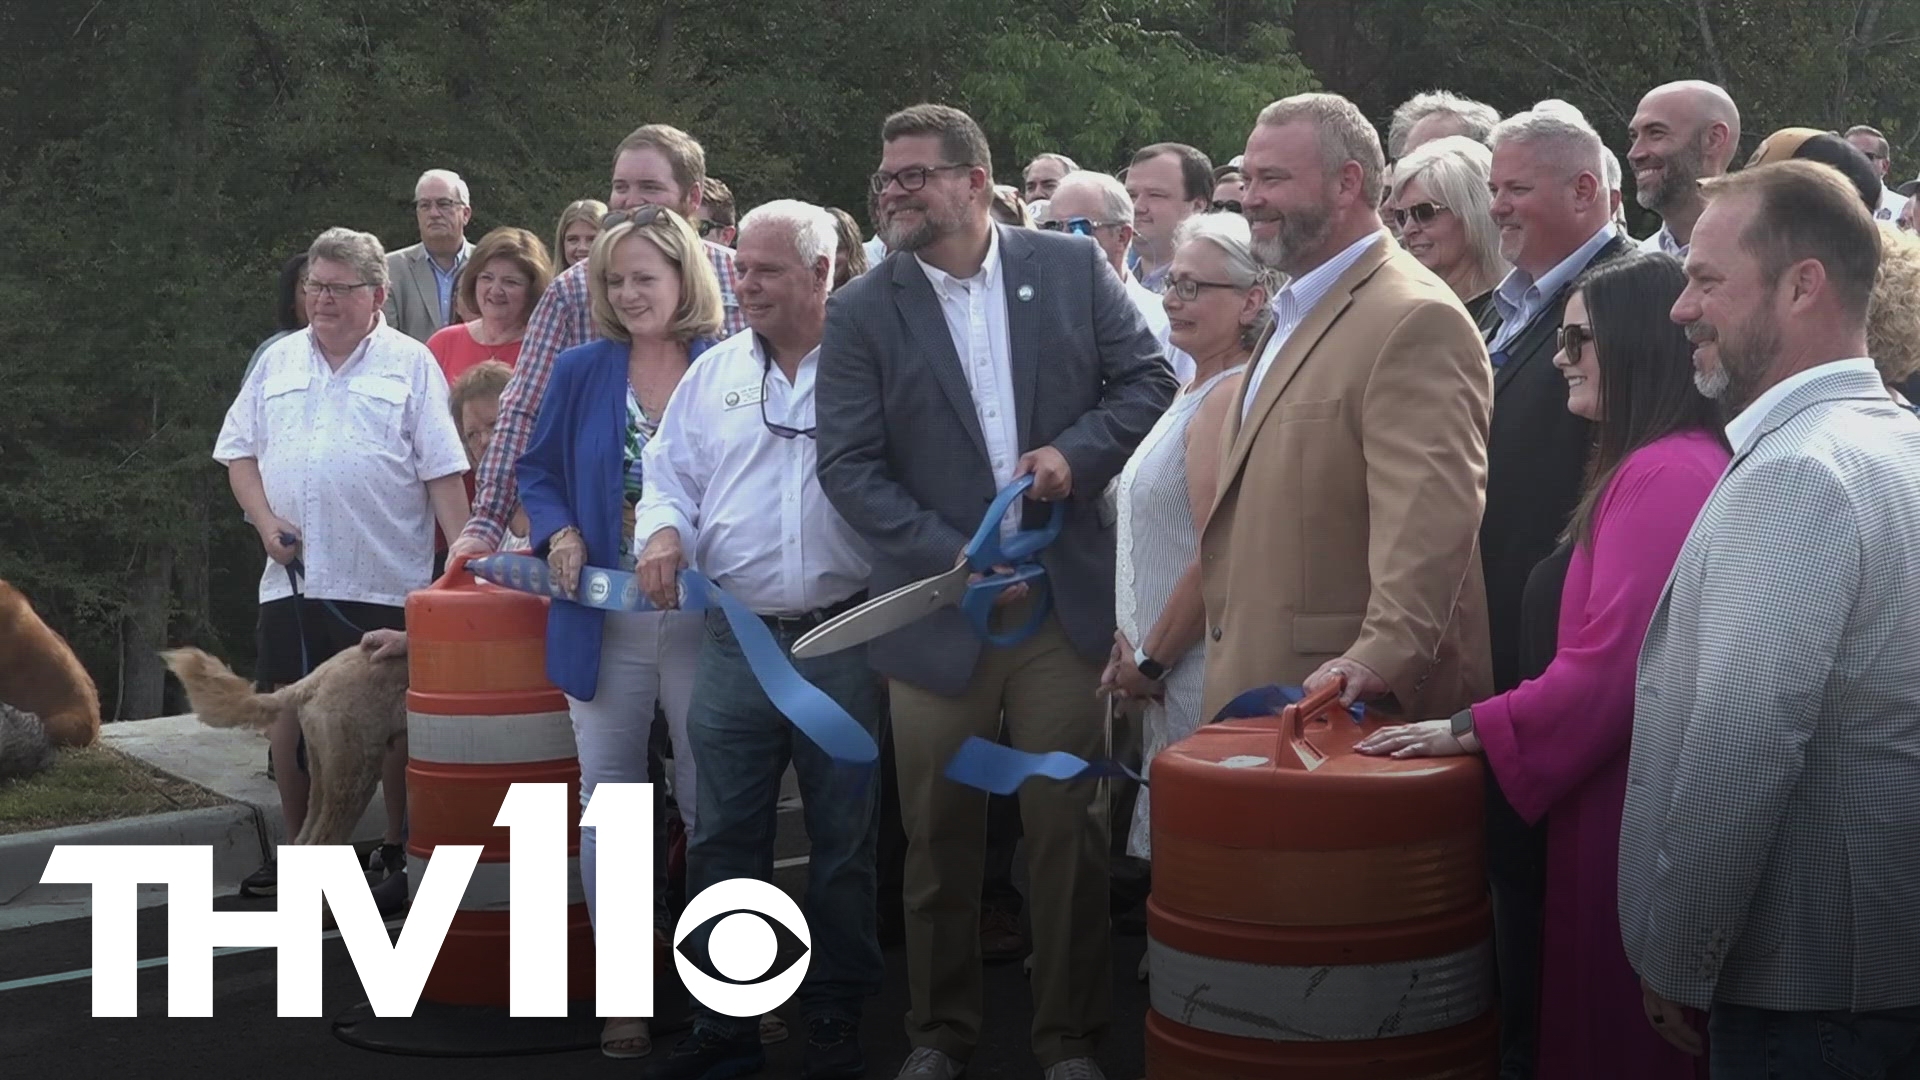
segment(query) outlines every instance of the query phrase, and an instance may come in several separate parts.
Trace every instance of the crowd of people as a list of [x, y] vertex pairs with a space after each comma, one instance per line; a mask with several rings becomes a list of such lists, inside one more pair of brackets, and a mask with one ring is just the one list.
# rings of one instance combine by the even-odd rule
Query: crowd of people
[[[1447, 92], [1421, 94], [1395, 111], [1385, 140], [1350, 101], [1318, 92], [1272, 102], [1228, 164], [1178, 142], [1144, 146], [1113, 176], [1046, 152], [999, 185], [985, 132], [959, 109], [917, 104], [885, 119], [866, 216], [781, 198], [740, 213], [688, 133], [648, 123], [614, 147], [608, 200], [571, 202], [551, 235], [502, 227], [469, 244], [472, 195], [459, 175], [429, 169], [414, 188], [420, 243], [390, 253], [369, 233], [330, 228], [282, 272], [278, 331], [253, 357], [214, 451], [262, 542], [260, 682], [285, 683], [369, 630], [403, 627], [403, 601], [450, 557], [529, 548], [570, 595], [586, 566], [633, 571], [654, 610], [607, 613], [557, 599], [550, 608], [547, 672], [567, 696], [586, 801], [599, 782], [668, 781], [685, 831], [688, 892], [733, 877], [770, 878], [781, 775], [796, 772], [811, 849], [805, 905], [815, 949], [798, 996], [809, 1078], [865, 1076], [860, 1017], [880, 985], [888, 906], [904, 939], [910, 998], [903, 1079], [960, 1077], [981, 1037], [983, 957], [1031, 956], [1033, 1050], [1048, 1080], [1093, 1080], [1110, 1017], [1110, 898], [1117, 872], [1152, 854], [1148, 790], [1112, 802], [1097, 782], [1028, 782], [1009, 805], [943, 776], [970, 736], [1142, 766], [1255, 686], [1332, 684], [1371, 711], [1363, 754], [1484, 758], [1503, 1078], [1920, 1076], [1920, 664], [1920, 425], [1906, 383], [1920, 368], [1920, 256], [1911, 203], [1885, 188], [1887, 141], [1874, 129], [1776, 131], [1738, 169], [1740, 113], [1724, 89], [1692, 80], [1650, 89], [1627, 131], [1635, 200], [1662, 223], [1641, 241], [1624, 229], [1622, 166], [1578, 108], [1550, 99], [1512, 116]], [[881, 742], [893, 782], [852, 789], [767, 698], [722, 615], [678, 610], [678, 572], [695, 568], [760, 615], [782, 647], [870, 597], [953, 568], [996, 492], [1030, 475], [1030, 492], [998, 525], [1005, 534], [1065, 504], [1064, 531], [1043, 554], [1052, 611], [1018, 645], [990, 645], [954, 610], [795, 667]], [[784, 1023], [698, 1011], [691, 1032], [651, 1064], [661, 1080], [711, 1080], [757, 1072]], [[297, 731], [275, 731], [270, 745], [291, 832], [305, 809]], [[654, 1052], [645, 1019], [608, 1018], [601, 1048], [623, 1058]], [[995, 628], [1024, 626], [1039, 599], [1018, 586], [1002, 594]], [[399, 874], [404, 800], [391, 792], [383, 872]], [[591, 911], [597, 868], [591, 828], [579, 859]], [[901, 835], [896, 898], [888, 902], [887, 832]], [[1010, 886], [1014, 834], [1029, 867], [1024, 898]], [[271, 861], [246, 886], [272, 893]]]

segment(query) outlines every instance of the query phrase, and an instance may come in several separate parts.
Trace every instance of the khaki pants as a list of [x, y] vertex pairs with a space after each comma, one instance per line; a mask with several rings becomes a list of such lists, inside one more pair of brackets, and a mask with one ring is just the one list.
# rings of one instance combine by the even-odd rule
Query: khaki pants
[[[994, 740], [1004, 711], [1011, 746], [1031, 752], [1064, 751], [1089, 759], [1107, 755], [1103, 705], [1094, 696], [1102, 664], [1076, 655], [1056, 619], [1050, 619], [1036, 635], [1016, 647], [984, 649], [969, 687], [960, 697], [944, 697], [895, 680], [890, 684], [894, 742], [907, 846], [904, 898], [911, 1005], [906, 1024], [909, 1040], [966, 1062], [979, 1038], [983, 1005], [979, 923], [986, 825], [986, 793], [944, 779], [946, 764], [969, 735]], [[1043, 1067], [1071, 1057], [1091, 1056], [1108, 1028], [1111, 994], [1108, 865], [1109, 828], [1103, 783], [1034, 779], [1018, 791], [1032, 892], [1029, 907], [1034, 951], [1032, 1049]]]

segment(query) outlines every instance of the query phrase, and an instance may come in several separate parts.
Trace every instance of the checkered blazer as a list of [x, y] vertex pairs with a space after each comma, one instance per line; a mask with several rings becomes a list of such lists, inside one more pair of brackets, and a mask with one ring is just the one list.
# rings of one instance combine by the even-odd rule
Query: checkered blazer
[[1735, 457], [1693, 526], [1648, 631], [1638, 667], [1635, 720], [1620, 853], [1619, 904], [1626, 951], [1635, 969], [1663, 996], [1697, 1008], [1720, 1002], [1777, 1010], [1876, 1010], [1920, 1004], [1920, 420], [1894, 404], [1874, 375], [1839, 370], [1801, 385], [1769, 412], [1749, 450]]
[[[951, 569], [997, 491], [974, 399], [934, 288], [911, 252], [898, 252], [830, 297], [817, 374], [818, 474], [822, 490], [841, 515], [874, 548], [873, 594]], [[1115, 535], [1098, 511], [1099, 496], [1170, 403], [1175, 386], [1160, 345], [1094, 242], [1072, 235], [997, 226], [1007, 302], [1007, 331], [1020, 453], [1051, 444], [1069, 462], [1073, 482], [1061, 537], [1042, 553], [1059, 623], [1078, 651], [1095, 660], [1107, 656], [1114, 636]], [[982, 644], [956, 609], [946, 609], [873, 641], [868, 660], [880, 673], [941, 694], [960, 694], [971, 678]]]

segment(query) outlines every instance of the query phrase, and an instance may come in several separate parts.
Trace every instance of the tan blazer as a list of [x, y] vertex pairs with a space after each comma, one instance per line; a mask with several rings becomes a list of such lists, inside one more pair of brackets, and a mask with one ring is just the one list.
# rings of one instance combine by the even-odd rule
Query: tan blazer
[[1262, 378], [1243, 427], [1240, 420], [1248, 377], [1227, 418], [1218, 500], [1200, 540], [1207, 630], [1203, 716], [1210, 718], [1237, 694], [1270, 683], [1299, 684], [1325, 661], [1344, 655], [1380, 674], [1392, 695], [1375, 705], [1416, 720], [1447, 716], [1492, 692], [1485, 598], [1477, 535], [1484, 503], [1492, 376], [1488, 354], [1473, 323], [1451, 290], [1383, 233], [1295, 328]]
[[[442, 319], [436, 280], [424, 244], [416, 244], [387, 254], [389, 291], [384, 311], [388, 324], [423, 343], [454, 318], [450, 309]], [[471, 255], [473, 244], [464, 241], [459, 258], [463, 260]]]

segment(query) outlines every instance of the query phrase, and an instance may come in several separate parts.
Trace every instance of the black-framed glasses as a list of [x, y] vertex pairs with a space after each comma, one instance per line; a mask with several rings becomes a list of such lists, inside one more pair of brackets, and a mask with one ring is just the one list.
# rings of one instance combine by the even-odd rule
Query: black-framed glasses
[[644, 204], [635, 208], [610, 211], [601, 218], [600, 227], [601, 231], [609, 230], [617, 226], [630, 223], [636, 227], [645, 227], [654, 223], [663, 211], [662, 207], [656, 204]]
[[1167, 292], [1184, 301], [1196, 300], [1203, 288], [1214, 288], [1236, 290], [1241, 288], [1231, 283], [1205, 281], [1184, 277], [1170, 277], [1167, 281]]
[[869, 179], [869, 190], [876, 195], [884, 193], [891, 184], [897, 182], [905, 192], [913, 192], [922, 189], [933, 174], [940, 172], [961, 169], [970, 169], [975, 166], [969, 163], [957, 163], [929, 167], [913, 166], [891, 173], [877, 170]]
[[336, 283], [307, 280], [302, 283], [302, 290], [308, 297], [317, 297], [324, 294], [335, 299], [343, 299], [357, 289], [374, 287], [368, 282]]
[[760, 398], [760, 408], [763, 424], [772, 435], [785, 440], [791, 440], [801, 437], [816, 439], [817, 424], [803, 429], [775, 423], [769, 419], [766, 411], [767, 385], [771, 370], [770, 358], [764, 367]]
[[723, 226], [709, 219], [700, 218], [693, 222], [700, 237], [704, 239]]
[[1113, 226], [1120, 223], [1106, 222], [1097, 222], [1085, 217], [1073, 217], [1064, 219], [1051, 220], [1041, 223], [1041, 228], [1050, 231], [1062, 231], [1078, 235], [1091, 237], [1099, 229]]
[[1430, 224], [1439, 213], [1450, 209], [1443, 204], [1428, 201], [1403, 208], [1395, 208], [1391, 212], [1397, 226], [1404, 229], [1410, 221], [1422, 226]]
[[1243, 203], [1238, 200], [1215, 200], [1210, 205], [1210, 211], [1215, 212], [1226, 212], [1236, 214], [1243, 214]]
[[1563, 325], [1556, 333], [1556, 347], [1571, 361], [1578, 361], [1586, 344], [1594, 340], [1591, 325], [1572, 323]]

